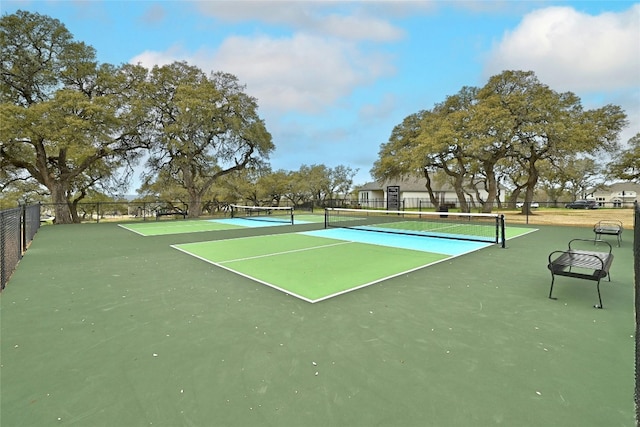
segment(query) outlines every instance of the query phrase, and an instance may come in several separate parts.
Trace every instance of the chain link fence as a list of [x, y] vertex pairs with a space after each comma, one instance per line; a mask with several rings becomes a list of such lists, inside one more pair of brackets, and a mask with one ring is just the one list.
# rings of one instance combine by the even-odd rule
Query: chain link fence
[[0, 211], [0, 290], [4, 289], [10, 277], [28, 246], [33, 239], [40, 225], [40, 205], [29, 205]]

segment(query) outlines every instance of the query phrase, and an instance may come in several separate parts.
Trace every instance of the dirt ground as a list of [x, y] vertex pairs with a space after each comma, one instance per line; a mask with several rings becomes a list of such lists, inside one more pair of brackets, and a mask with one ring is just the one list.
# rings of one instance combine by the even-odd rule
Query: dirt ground
[[[633, 209], [607, 209], [585, 210], [562, 209], [535, 209], [528, 217], [528, 224], [534, 224], [557, 225], [570, 226], [591, 227], [602, 220], [614, 220], [621, 221], [625, 230], [631, 230], [634, 226]], [[504, 212], [507, 223], [527, 223], [527, 216], [519, 212], [511, 211]]]

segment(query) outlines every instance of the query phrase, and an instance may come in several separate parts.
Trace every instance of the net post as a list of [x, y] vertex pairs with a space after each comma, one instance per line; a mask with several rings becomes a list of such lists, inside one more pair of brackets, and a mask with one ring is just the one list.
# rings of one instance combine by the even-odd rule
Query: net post
[[505, 222], [505, 218], [504, 214], [502, 214], [498, 217], [499, 225], [498, 229], [499, 228], [501, 236], [501, 248], [506, 248], [506, 243]]
[[291, 225], [294, 225], [295, 224], [294, 219], [294, 209], [295, 208], [291, 207], [290, 215], [291, 221]]

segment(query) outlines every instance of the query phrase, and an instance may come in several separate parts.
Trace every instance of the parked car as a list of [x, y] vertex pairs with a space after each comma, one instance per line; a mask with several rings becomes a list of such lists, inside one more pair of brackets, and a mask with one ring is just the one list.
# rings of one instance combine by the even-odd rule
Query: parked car
[[[539, 206], [538, 202], [531, 202], [530, 208], [538, 208]], [[517, 202], [516, 205], [517, 208], [519, 209], [523, 207], [524, 206], [524, 202]]]
[[576, 200], [576, 201], [568, 203], [564, 206], [567, 208], [576, 209], [597, 209], [598, 205], [596, 201], [592, 200]]

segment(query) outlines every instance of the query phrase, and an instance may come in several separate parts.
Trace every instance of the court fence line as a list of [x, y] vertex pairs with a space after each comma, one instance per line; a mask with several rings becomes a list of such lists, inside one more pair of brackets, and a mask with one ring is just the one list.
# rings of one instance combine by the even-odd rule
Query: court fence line
[[[155, 220], [155, 214], [157, 210], [169, 207], [179, 207], [185, 211], [188, 207], [183, 201], [150, 201], [122, 200], [120, 201], [90, 202], [80, 202], [75, 205], [80, 222], [94, 222], [98, 223], [104, 220], [122, 219], [126, 217], [138, 220]], [[315, 202], [303, 202], [294, 204], [287, 200], [282, 200], [274, 206], [292, 207], [297, 211], [304, 211], [313, 213], [317, 210], [323, 211], [328, 208], [386, 209], [386, 199], [372, 199], [364, 201], [353, 199], [329, 199]], [[554, 203], [540, 202], [537, 208], [525, 209], [505, 203], [493, 203], [491, 213], [510, 213], [523, 211], [521, 215], [517, 215], [517, 222], [529, 224], [530, 217], [534, 216], [539, 210], [551, 210], [566, 211], [564, 203]], [[399, 210], [436, 211], [460, 212], [459, 205], [455, 200], [445, 200], [436, 207], [429, 201], [423, 198], [404, 198], [399, 201]], [[203, 209], [202, 216], [229, 216], [231, 204], [248, 204], [236, 202], [211, 200], [202, 202]], [[600, 208], [615, 211], [633, 212], [633, 205], [617, 205], [610, 203], [600, 203]], [[56, 203], [41, 202], [43, 213], [54, 214]], [[469, 213], [482, 213], [482, 208], [477, 204], [469, 204]], [[273, 206], [262, 202], [259, 206]]]
[[11, 276], [35, 235], [40, 226], [40, 204], [22, 205], [16, 208], [6, 209], [0, 211], [0, 291], [4, 289]]

